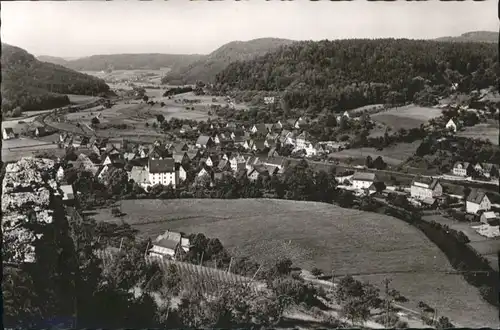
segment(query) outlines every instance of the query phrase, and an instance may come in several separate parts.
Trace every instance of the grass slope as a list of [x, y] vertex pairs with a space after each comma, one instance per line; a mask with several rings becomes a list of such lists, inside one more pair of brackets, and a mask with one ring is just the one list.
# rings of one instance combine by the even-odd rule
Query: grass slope
[[203, 58], [187, 66], [181, 67], [176, 70], [172, 70], [162, 81], [165, 82], [188, 84], [194, 83], [198, 80], [209, 82], [213, 81], [218, 73], [227, 67], [230, 63], [252, 59], [265, 54], [280, 47], [293, 43], [293, 40], [273, 38], [261, 38], [248, 41], [234, 41], [224, 45]]
[[[376, 284], [380, 284], [383, 278], [387, 276], [393, 279], [394, 286], [411, 299], [409, 306], [414, 308], [420, 300], [439, 306], [439, 314], [448, 316], [462, 326], [475, 327], [496, 325], [498, 315], [494, 309], [481, 299], [477, 289], [469, 285], [458, 275], [445, 274], [451, 267], [443, 253], [418, 230], [400, 220], [386, 216], [341, 208], [323, 203], [260, 199], [218, 200], [203, 199], [183, 200], [132, 200], [122, 201], [121, 209], [127, 215], [122, 219], [140, 229], [142, 235], [153, 238], [168, 229], [192, 233], [201, 232], [210, 237], [216, 237], [236, 255], [248, 255], [261, 262], [275, 260], [280, 256], [290, 257], [296, 265], [310, 270], [314, 265], [329, 273], [333, 268], [335, 275], [359, 274]], [[102, 210], [96, 216], [96, 220], [111, 221], [121, 221], [111, 216], [110, 210]]]

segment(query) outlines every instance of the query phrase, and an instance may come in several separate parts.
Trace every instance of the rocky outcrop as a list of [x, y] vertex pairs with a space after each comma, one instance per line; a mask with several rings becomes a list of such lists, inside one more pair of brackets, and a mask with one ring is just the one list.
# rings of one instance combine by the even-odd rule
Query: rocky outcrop
[[26, 225], [34, 223], [48, 225], [53, 222], [53, 211], [50, 204], [51, 196], [59, 192], [59, 186], [55, 179], [55, 162], [47, 159], [33, 158], [23, 158], [17, 162], [7, 165], [2, 185], [2, 227], [4, 239], [4, 260], [14, 262], [24, 261], [29, 262], [34, 261], [34, 252], [33, 242], [41, 237]]

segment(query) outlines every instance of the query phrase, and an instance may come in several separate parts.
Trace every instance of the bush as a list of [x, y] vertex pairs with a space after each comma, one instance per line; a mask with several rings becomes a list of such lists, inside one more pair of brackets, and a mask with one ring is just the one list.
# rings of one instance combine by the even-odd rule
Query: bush
[[312, 275], [317, 277], [323, 274], [322, 270], [316, 267], [314, 267], [311, 272]]

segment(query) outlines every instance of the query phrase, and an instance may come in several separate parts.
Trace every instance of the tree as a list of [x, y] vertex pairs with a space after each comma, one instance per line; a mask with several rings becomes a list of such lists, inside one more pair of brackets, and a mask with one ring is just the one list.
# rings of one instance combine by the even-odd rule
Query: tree
[[365, 162], [365, 166], [368, 168], [372, 168], [373, 166], [373, 162], [372, 157], [368, 155], [366, 158]]
[[161, 114], [160, 114], [156, 116], [157, 121], [161, 124], [165, 121], [165, 117]]
[[12, 117], [17, 117], [21, 116], [22, 112], [21, 106], [20, 108], [19, 106], [15, 108], [12, 112]]
[[142, 98], [142, 99], [144, 102], [148, 102], [149, 98], [147, 95], [144, 95]]
[[91, 124], [94, 126], [98, 125], [100, 122], [98, 118], [97, 117], [93, 117], [91, 120]]
[[379, 170], [382, 170], [386, 168], [387, 166], [387, 165], [383, 160], [381, 156], [378, 156], [373, 162], [373, 167]]

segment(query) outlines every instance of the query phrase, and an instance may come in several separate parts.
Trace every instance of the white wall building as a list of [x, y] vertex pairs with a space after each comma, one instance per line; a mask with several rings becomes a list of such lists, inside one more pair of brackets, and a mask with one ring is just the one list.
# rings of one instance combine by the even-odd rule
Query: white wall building
[[442, 187], [438, 180], [430, 178], [424, 177], [426, 178], [420, 178], [413, 181], [410, 189], [411, 197], [416, 199], [421, 200], [440, 197], [442, 196]]
[[160, 184], [166, 186], [171, 185], [175, 188], [177, 181], [175, 167], [175, 162], [173, 158], [165, 158], [163, 159], [151, 159], [148, 161], [147, 170], [149, 174], [149, 180], [152, 185]]
[[473, 189], [468, 196], [466, 202], [466, 212], [470, 214], [476, 214], [480, 211], [487, 211], [491, 209], [491, 203], [489, 199], [485, 193], [481, 190], [475, 189]]

